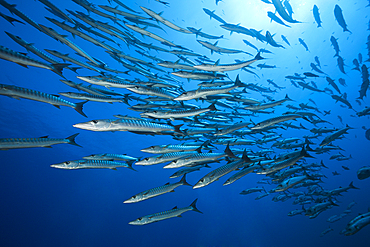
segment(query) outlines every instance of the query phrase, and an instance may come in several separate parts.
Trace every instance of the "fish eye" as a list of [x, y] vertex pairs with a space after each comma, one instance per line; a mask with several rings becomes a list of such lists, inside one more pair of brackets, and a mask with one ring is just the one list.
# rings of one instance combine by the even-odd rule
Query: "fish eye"
[[98, 122], [98, 120], [92, 120], [93, 123], [97, 124]]
[[138, 219], [138, 220], [142, 220], [144, 218], [141, 217], [139, 218]]
[[143, 159], [146, 161], [147, 161], [150, 159], [148, 158]]
[[136, 198], [136, 195], [132, 197], [133, 199]]
[[67, 164], [67, 165], [71, 163], [68, 161], [64, 163]]

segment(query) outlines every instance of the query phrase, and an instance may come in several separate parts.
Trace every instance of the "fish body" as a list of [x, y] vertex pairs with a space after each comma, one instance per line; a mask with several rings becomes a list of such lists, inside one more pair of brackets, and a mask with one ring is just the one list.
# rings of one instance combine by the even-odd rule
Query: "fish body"
[[148, 121], [142, 120], [115, 119], [101, 119], [99, 120], [94, 120], [82, 123], [74, 124], [73, 127], [87, 130], [96, 131], [128, 131], [136, 133], [152, 134], [158, 134], [167, 133], [171, 134], [175, 133], [183, 134], [180, 130], [181, 125], [173, 126], [166, 124], [153, 123]]
[[298, 39], [300, 43], [306, 50], [307, 51], [309, 51], [307, 44], [305, 43], [303, 39], [300, 38]]
[[351, 126], [350, 128], [347, 124], [347, 127], [340, 129], [325, 137], [323, 141], [321, 142], [320, 147], [330, 144], [333, 141], [339, 138], [341, 135], [346, 134], [349, 129], [353, 129]]
[[218, 73], [200, 72], [190, 72], [181, 70], [181, 71], [172, 72], [173, 75], [188, 79], [199, 80], [209, 80], [220, 79], [226, 77], [226, 75]]
[[275, 40], [273, 38], [270, 32], [268, 31], [266, 31], [266, 37], [267, 43], [274, 47], [280, 47], [285, 48], [281, 45], [277, 44]]
[[67, 39], [65, 35], [61, 35], [51, 28], [49, 28], [45, 26], [40, 24], [40, 27], [42, 27], [48, 35], [49, 35], [60, 42], [65, 44], [77, 52], [78, 54], [92, 62], [93, 64], [98, 66], [98, 63], [88, 54], [77, 45], [68, 39]]
[[178, 26], [167, 20], [161, 16], [161, 12], [160, 14], [158, 14], [151, 10], [142, 6], [139, 7], [150, 16], [156, 20], [169, 27], [177, 31], [184, 33], [190, 34], [193, 33], [188, 30], [182, 28]]
[[185, 181], [185, 174], [180, 181], [172, 184], [168, 183], [162, 186], [157, 187], [144, 191], [133, 196], [123, 202], [124, 203], [133, 203], [138, 202], [152, 198], [166, 193], [173, 192], [178, 187], [182, 185], [185, 185], [192, 186]]
[[32, 58], [10, 49], [0, 45], [0, 58], [9, 61], [16, 63], [24, 67], [30, 66], [47, 69], [52, 71], [63, 77], [62, 72], [63, 68], [68, 66], [70, 64], [58, 64], [60, 63], [54, 64], [50, 64], [50, 65]]
[[259, 123], [255, 124], [255, 126], [251, 127], [251, 130], [258, 129], [262, 129], [278, 123], [286, 121], [291, 120], [298, 118], [302, 118], [304, 116], [297, 114], [286, 114], [288, 115], [284, 115], [276, 117], [271, 118], [263, 121]]
[[54, 164], [49, 167], [52, 167], [62, 169], [72, 170], [79, 169], [97, 169], [95, 168], [102, 169], [109, 169], [116, 170], [116, 168], [121, 167], [130, 168], [128, 169], [134, 170], [131, 164], [123, 163], [124, 162], [119, 162], [104, 160], [75, 160], [73, 161], [67, 161], [62, 163], [56, 164]]
[[360, 95], [358, 98], [359, 99], [363, 99], [363, 97], [366, 97], [370, 82], [369, 79], [369, 74], [367, 66], [363, 64], [361, 68], [362, 78], [362, 82], [361, 87], [359, 91]]
[[197, 40], [201, 45], [211, 50], [211, 54], [213, 54], [213, 52], [220, 53], [247, 53], [240, 50], [231, 49], [219, 47], [217, 45], [218, 41], [213, 44], [212, 44], [209, 42], [205, 41]]
[[196, 90], [188, 91], [183, 93], [174, 99], [174, 100], [181, 101], [195, 99], [200, 98], [204, 98], [208, 96], [226, 93], [240, 86], [242, 84], [241, 83], [238, 77], [237, 78], [234, 85], [230, 86], [214, 87], [200, 88]]
[[82, 110], [83, 106], [86, 102], [74, 103], [68, 101], [60, 98], [57, 96], [30, 89], [14, 86], [12, 85], [0, 84], [0, 95], [3, 95], [11, 97], [16, 99], [23, 98], [33, 100], [50, 104], [56, 106], [58, 109], [62, 104], [62, 106], [66, 106], [70, 107], [74, 109], [79, 113], [84, 116], [87, 117], [83, 112]]
[[227, 24], [223, 19], [214, 13], [215, 11], [216, 10], [212, 11], [208, 9], [204, 8], [203, 7], [204, 12], [211, 17], [210, 18], [210, 19], [214, 18], [216, 20], [224, 24]]
[[98, 160], [107, 160], [111, 161], [116, 160], [133, 162], [138, 160], [138, 158], [135, 158], [127, 155], [121, 154], [114, 154], [108, 153], [104, 153], [102, 154], [95, 154], [83, 157], [83, 159], [86, 159], [91, 160], [89, 159]]
[[196, 206], [197, 199], [195, 199], [191, 205], [187, 207], [181, 208], [174, 207], [173, 209], [165, 211], [158, 213], [147, 215], [139, 218], [133, 221], [129, 222], [129, 224], [134, 225], [144, 225], [155, 222], [175, 217], [181, 217], [181, 213], [182, 214], [188, 211], [195, 211], [201, 213], [203, 213], [197, 209]]
[[347, 25], [344, 19], [343, 15], [342, 10], [339, 6], [339, 5], [336, 4], [335, 7], [334, 12], [335, 18], [340, 26], [342, 27], [344, 32], [347, 31], [351, 33], [352, 32], [347, 29]]
[[196, 154], [200, 152], [194, 151], [187, 151], [185, 152], [174, 152], [170, 153], [160, 154], [150, 157], [148, 157], [136, 162], [135, 164], [138, 165], [151, 165], [163, 163], [179, 159], [191, 156]]
[[53, 145], [60, 144], [69, 144], [82, 147], [75, 142], [75, 138], [78, 134], [78, 133], [73, 135], [66, 138], [50, 138], [46, 137], [36, 138], [0, 138], [0, 150], [16, 149], [20, 148], [24, 148], [45, 147], [49, 148]]
[[314, 4], [313, 11], [313, 15], [315, 20], [318, 25], [317, 27], [322, 27], [321, 24], [322, 22], [320, 16], [319, 10], [317, 6], [315, 5]]
[[228, 145], [223, 153], [199, 153], [191, 155], [187, 157], [176, 160], [165, 166], [162, 168], [177, 168], [189, 165], [195, 163], [203, 162], [208, 161], [213, 161], [223, 157], [229, 156], [230, 157], [235, 157], [235, 156], [231, 151]]
[[268, 11], [267, 14], [269, 18], [277, 23], [283, 25], [287, 27], [291, 27], [290, 26], [286, 24], [278, 17], [272, 12], [270, 11]]
[[186, 27], [193, 33], [197, 35], [195, 36], [200, 36], [204, 38], [211, 39], [222, 39], [224, 36], [223, 35], [219, 36], [210, 35], [203, 32], [201, 32], [201, 29], [197, 30], [197, 29], [190, 27]]
[[283, 35], [281, 35], [281, 37], [285, 43], [287, 43], [290, 47], [290, 44], [287, 38]]
[[236, 181], [246, 175], [253, 172], [253, 171], [257, 169], [257, 166], [253, 164], [253, 165], [245, 167], [241, 170], [234, 174], [229, 178], [225, 181], [223, 185], [228, 185], [235, 182]]
[[192, 67], [199, 70], [209, 71], [222, 72], [235, 70], [243, 68], [248, 66], [256, 61], [264, 59], [264, 58], [260, 56], [260, 53], [258, 53], [254, 58], [248, 61], [232, 64], [222, 64], [224, 65], [216, 64], [206, 64], [196, 65]]
[[295, 20], [288, 14], [283, 6], [281, 1], [279, 0], [272, 0], [272, 2], [276, 10], [282, 18], [286, 21], [290, 23], [300, 23], [299, 21]]

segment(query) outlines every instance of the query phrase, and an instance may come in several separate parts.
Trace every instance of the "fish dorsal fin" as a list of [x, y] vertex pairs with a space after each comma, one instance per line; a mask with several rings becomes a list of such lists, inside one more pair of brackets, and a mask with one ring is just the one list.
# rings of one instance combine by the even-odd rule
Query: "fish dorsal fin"
[[169, 185], [171, 183], [168, 182], [164, 185]]
[[214, 66], [215, 64], [217, 66], [219, 63], [220, 59], [219, 59], [215, 62]]
[[217, 46], [218, 42], [217, 40], [216, 42], [212, 45]]
[[42, 137], [38, 137], [41, 138], [48, 138], [48, 136], [40, 136]]
[[163, 14], [163, 11], [162, 10], [161, 12], [157, 14], [160, 16]]
[[171, 208], [173, 209], [177, 209], [177, 206], [173, 207], [175, 208]]

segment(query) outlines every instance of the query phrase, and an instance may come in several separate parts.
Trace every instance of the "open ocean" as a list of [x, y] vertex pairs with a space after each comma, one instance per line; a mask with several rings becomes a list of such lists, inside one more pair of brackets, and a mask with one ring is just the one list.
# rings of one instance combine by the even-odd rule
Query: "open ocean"
[[[263, 103], [281, 100], [287, 95], [292, 100], [253, 114], [240, 102], [224, 99], [182, 101], [206, 108], [213, 102], [218, 111], [210, 111], [188, 121], [167, 119], [175, 125], [184, 124], [180, 128], [184, 135], [169, 134], [165, 135], [119, 131], [98, 132], [72, 127], [78, 123], [102, 119], [114, 119], [117, 114], [139, 118], [141, 113], [152, 108], [136, 111], [127, 108], [143, 103], [140, 99], [154, 97], [132, 92], [127, 89], [110, 87], [115, 92], [129, 95], [128, 104], [118, 103], [87, 102], [82, 108], [88, 119], [69, 107], [63, 106], [58, 109], [52, 105], [27, 99], [16, 99], [0, 94], [0, 138], [64, 138], [79, 133], [75, 140], [81, 147], [65, 144], [56, 145], [51, 148], [40, 147], [0, 150], [0, 246], [49, 246], [109, 246], [246, 247], [347, 246], [370, 247], [370, 225], [350, 236], [345, 236], [342, 232], [353, 218], [370, 210], [370, 178], [359, 180], [356, 171], [365, 166], [370, 166], [370, 137], [366, 138], [365, 133], [370, 127], [369, 115], [359, 116], [359, 112], [370, 106], [369, 94], [358, 100], [370, 63], [370, 0], [289, 0], [296, 23], [285, 22], [268, 0], [210, 0], [120, 1], [137, 13], [118, 5], [117, 1], [91, 0], [89, 7], [118, 18], [116, 22], [86, 9], [77, 3], [87, 4], [86, 0], [48, 0], [73, 19], [88, 25], [71, 14], [67, 10], [113, 26], [127, 34], [120, 39], [96, 28], [92, 29], [114, 40], [103, 42], [129, 56], [151, 63], [152, 67], [122, 58], [124, 62], [144, 71], [140, 72], [125, 67], [110, 56], [105, 49], [62, 29], [45, 18], [49, 17], [73, 27], [72, 23], [64, 20], [45, 9], [44, 1], [22, 0], [0, 0], [0, 13], [23, 22], [10, 22], [1, 17], [0, 45], [45, 63], [50, 64], [13, 41], [5, 32], [18, 36], [51, 56], [60, 63], [69, 63], [69, 67], [81, 67], [47, 53], [44, 49], [54, 50], [84, 62], [88, 60], [66, 45], [43, 33], [9, 10], [14, 7], [36, 22], [53, 29], [75, 43], [94, 59], [102, 61], [110, 68], [124, 73], [116, 73], [99, 68], [102, 74], [83, 67], [76, 72], [63, 68], [63, 76], [68, 80], [89, 85], [75, 76], [118, 76], [138, 84], [151, 80], [142, 75], [146, 72], [160, 81], [177, 85], [171, 89], [180, 93], [197, 89], [201, 80], [188, 80], [171, 74], [173, 70], [156, 65], [160, 60], [175, 62], [180, 58], [168, 52], [183, 48], [208, 58], [210, 64], [234, 64], [236, 60], [246, 61], [254, 58], [258, 51], [242, 41], [247, 40], [259, 49], [266, 49], [272, 53], [261, 52], [262, 60], [256, 61], [247, 68], [250, 72], [240, 69], [218, 73], [228, 75], [223, 81], [235, 81], [237, 76], [248, 87], [234, 89], [224, 97], [251, 98]], [[255, 162], [256, 170], [227, 186], [222, 185], [235, 171], [204, 187], [194, 189], [190, 186], [179, 186], [176, 191], [136, 203], [122, 203], [133, 195], [155, 187], [180, 181], [181, 177], [169, 178], [177, 169], [163, 169], [164, 164], [144, 166], [132, 164], [135, 171], [127, 168], [62, 170], [49, 166], [67, 161], [79, 160], [88, 155], [105, 153], [124, 154], [141, 159], [155, 155], [139, 151], [154, 145], [182, 144], [196, 141], [200, 144], [207, 140], [212, 143], [225, 137], [252, 140], [252, 145], [229, 145], [241, 158], [241, 150], [246, 149], [251, 159], [270, 160], [277, 159], [280, 154], [305, 148], [313, 158], [301, 157], [295, 166], [308, 166], [294, 175], [313, 177], [318, 185], [303, 186], [297, 185], [281, 193], [272, 191], [284, 180], [273, 182], [271, 176], [256, 173], [261, 167]], [[15, 63], [0, 58], [0, 83], [35, 90], [54, 95], [64, 92], [84, 93], [61, 82], [62, 77], [49, 70], [30, 66], [26, 68]], [[140, 20], [156, 25], [144, 29], [178, 45], [172, 47], [130, 29], [125, 24], [146, 27], [102, 9], [99, 5], [115, 7], [119, 10], [147, 18]], [[289, 105], [316, 116], [279, 123], [266, 132], [246, 133], [252, 126], [267, 119], [295, 111]], [[196, 208], [202, 212], [189, 211], [177, 217], [140, 226], [127, 224], [140, 217], [172, 209], [188, 207], [196, 198]], [[229, 31], [221, 27], [222, 23], [209, 16], [202, 8], [208, 9], [228, 23], [255, 30], [265, 39], [267, 30], [280, 47], [275, 47], [250, 35]], [[333, 147], [328, 151], [320, 151], [320, 144], [329, 133], [305, 140], [303, 136], [312, 136], [314, 128], [330, 128], [343, 129], [347, 125], [351, 127], [346, 133], [323, 147]], [[141, 6], [153, 11], [181, 28], [193, 27], [207, 34], [224, 37], [217, 39], [208, 39], [195, 34], [177, 31], [155, 20], [142, 10]], [[209, 162], [210, 168], [204, 168], [186, 175], [186, 181], [193, 186], [206, 174], [226, 163], [224, 157], [217, 162]], [[185, 130], [191, 130], [195, 119], [212, 126], [213, 132], [191, 137]], [[251, 122], [248, 126], [221, 137], [213, 135], [226, 126], [240, 121]], [[219, 47], [243, 51], [233, 54], [212, 52], [196, 40], [206, 41]], [[321, 202], [330, 203], [317, 217], [310, 219], [306, 210]], [[295, 137], [299, 139], [297, 147], [277, 147], [272, 145], [280, 140]], [[343, 31], [334, 14], [335, 5], [340, 6], [349, 31]], [[257, 187], [270, 192], [266, 197], [256, 200], [264, 191], [241, 196], [240, 191]], [[341, 71], [331, 37], [337, 41], [345, 65]], [[180, 55], [188, 60], [178, 62], [191, 66], [200, 64], [199, 56]], [[298, 195], [307, 196], [303, 204], [306, 211], [296, 216], [288, 216], [289, 211], [302, 209], [302, 202], [296, 202]], [[357, 189], [350, 189], [338, 195], [330, 192], [337, 188], [347, 186], [352, 182]], [[269, 20], [268, 12], [275, 13], [288, 27]], [[322, 23], [319, 28], [313, 14], [313, 5], [317, 5]], [[208, 148], [214, 153], [223, 152], [226, 145], [215, 145]], [[168, 50], [158, 51], [139, 45], [138, 41]], [[332, 215], [341, 215], [340, 219], [332, 223], [327, 221]], [[334, 94], [349, 103], [351, 107], [332, 98]], [[302, 88], [301, 83], [317, 88], [320, 92]], [[277, 139], [264, 144], [263, 137], [268, 135]], [[329, 158], [340, 153], [345, 157], [342, 161]], [[328, 83], [328, 78], [333, 79], [341, 93]], [[79, 28], [100, 42], [103, 38]], [[73, 103], [84, 101], [60, 96]], [[359, 62], [358, 70], [354, 69], [354, 58]], [[320, 236], [328, 227], [333, 228], [327, 234]], [[286, 75], [304, 78], [289, 80]], [[324, 73], [312, 70], [312, 64]], [[141, 55], [137, 51], [153, 57], [157, 60]], [[266, 81], [271, 79], [280, 89]], [[221, 122], [210, 119], [218, 115]], [[348, 205], [353, 202], [354, 206], [346, 212]], [[283, 41], [281, 35], [285, 36], [290, 45]], [[267, 148], [267, 153], [256, 153]], [[17, 5], [6, 8], [7, 3]], [[314, 120], [326, 120], [313, 124]], [[303, 40], [307, 49], [298, 40]]]

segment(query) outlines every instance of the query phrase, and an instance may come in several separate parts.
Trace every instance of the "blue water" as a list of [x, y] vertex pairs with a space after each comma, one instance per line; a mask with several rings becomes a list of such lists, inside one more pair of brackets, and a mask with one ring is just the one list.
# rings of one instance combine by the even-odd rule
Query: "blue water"
[[[195, 189], [185, 186], [177, 188], [175, 193], [170, 193], [138, 203], [126, 204], [121, 203], [138, 192], [178, 180], [168, 178], [175, 170], [162, 168], [163, 164], [144, 167], [135, 166], [138, 172], [123, 168], [112, 170], [62, 170], [50, 168], [51, 164], [78, 159], [94, 153], [122, 153], [137, 157], [148, 157], [140, 149], [153, 145], [182, 143], [167, 136], [154, 136], [140, 135], [127, 132], [94, 132], [73, 128], [73, 124], [95, 119], [111, 118], [115, 114], [139, 116], [138, 112], [128, 110], [125, 104], [88, 102], [84, 107], [88, 120], [69, 107], [56, 108], [51, 105], [24, 99], [18, 100], [0, 95], [0, 138], [45, 136], [61, 138], [80, 132], [75, 141], [84, 148], [68, 145], [57, 145], [50, 148], [15, 149], [0, 152], [1, 167], [0, 184], [0, 226], [1, 246], [285, 246], [369, 246], [370, 225], [350, 237], [339, 234], [350, 220], [360, 213], [365, 213], [370, 205], [369, 179], [358, 180], [356, 174], [357, 169], [369, 164], [369, 142], [362, 127], [370, 128], [368, 116], [358, 118], [354, 111], [335, 102], [328, 94], [309, 91], [294, 87], [284, 76], [311, 71], [310, 65], [316, 56], [320, 57], [321, 69], [337, 82], [339, 78], [345, 78], [348, 87], [338, 84], [342, 92], [346, 92], [354, 110], [359, 111], [369, 104], [369, 98], [365, 97], [360, 106], [356, 101], [362, 81], [360, 72], [353, 69], [352, 60], [361, 53], [364, 61], [369, 59], [366, 47], [370, 9], [366, 0], [346, 1], [329, 0], [325, 1], [297, 0], [290, 1], [294, 11], [293, 18], [302, 22], [285, 27], [270, 21], [266, 11], [274, 11], [274, 7], [261, 1], [223, 0], [216, 5], [214, 1], [168, 1], [169, 7], [152, 0], [148, 1], [121, 1], [146, 16], [138, 6], [144, 6], [158, 13], [163, 11], [163, 17], [183, 28], [194, 27], [212, 35], [225, 35], [217, 44], [222, 47], [242, 50], [255, 54], [255, 50], [245, 45], [242, 40], [246, 39], [258, 47], [270, 50], [274, 54], [263, 54], [267, 65], [277, 65], [274, 69], [254, 69], [259, 78], [241, 70], [227, 72], [233, 81], [238, 74], [243, 82], [272, 87], [266, 80], [271, 78], [276, 84], [287, 88], [270, 95], [277, 100], [288, 94], [294, 101], [289, 104], [309, 103], [309, 99], [314, 100], [320, 110], [331, 111], [330, 115], [317, 114], [330, 123], [317, 125], [341, 128], [346, 124], [354, 128], [343, 139], [333, 142], [343, 149], [342, 154], [354, 157], [347, 161], [328, 160], [336, 151], [326, 154], [311, 153], [315, 158], [309, 158], [306, 162], [323, 162], [329, 168], [320, 170], [326, 177], [322, 186], [327, 190], [346, 186], [352, 181], [361, 190], [350, 190], [337, 198], [339, 206], [325, 211], [313, 220], [303, 215], [288, 217], [287, 213], [302, 206], [292, 204], [294, 198], [284, 202], [272, 202], [273, 194], [256, 201], [257, 194], [239, 195], [242, 190], [262, 185], [257, 183], [263, 179], [264, 175], [250, 174], [229, 186], [221, 186], [229, 175], [203, 188]], [[27, 69], [9, 61], [0, 60], [0, 83], [15, 85], [53, 94], [75, 90], [60, 82], [61, 77], [48, 70], [31, 67]], [[107, 63], [111, 68], [127, 71], [102, 49], [71, 35], [46, 20], [45, 15], [57, 19], [44, 9], [44, 5], [37, 1], [24, 0], [8, 1], [37, 22], [53, 28], [75, 42], [89, 54]], [[28, 24], [10, 23], [1, 18], [0, 23], [2, 30], [19, 36], [39, 48], [56, 50], [82, 60], [68, 47], [47, 36]], [[149, 26], [148, 30], [214, 60], [220, 59], [220, 63], [233, 63], [234, 59], [249, 60], [251, 56], [244, 54], [221, 55], [212, 53], [197, 42], [195, 35], [180, 33], [158, 23], [166, 32]], [[229, 32], [219, 27], [220, 23], [205, 14], [203, 8], [212, 10], [227, 22], [275, 34], [274, 39], [286, 49], [274, 48], [245, 35]], [[139, 217], [177, 207], [187, 207], [197, 197], [197, 207], [204, 213], [188, 212], [181, 218], [175, 218], [143, 226], [132, 226], [127, 223]], [[344, 59], [346, 75], [340, 72], [330, 41], [332, 35], [339, 40], [340, 54]], [[334, 8], [336, 4], [340, 5], [347, 25], [352, 34], [343, 31], [334, 18]], [[20, 52], [27, 51], [13, 41], [4, 32], [0, 32], [1, 45]], [[330, 216], [342, 213], [351, 201], [357, 202], [348, 216], [333, 224], [326, 221]], [[87, 14], [86, 10], [71, 1], [52, 1], [61, 9], [77, 10]], [[286, 104], [276, 107], [273, 115], [261, 114], [251, 120], [258, 122], [287, 111]], [[307, 130], [277, 130], [286, 138], [312, 134]], [[194, 184], [211, 169], [203, 169], [187, 176], [187, 182]], [[318, 5], [323, 27], [318, 29], [312, 13], [313, 4]], [[176, 62], [177, 56], [151, 50], [150, 55]], [[122, 51], [132, 56], [148, 60], [135, 52], [135, 48], [122, 44]], [[185, 90], [196, 89], [198, 82], [180, 79]], [[311, 79], [321, 88], [330, 87], [324, 77]], [[166, 48], [155, 40], [135, 34], [141, 41]], [[68, 80], [79, 82], [74, 73], [66, 69], [63, 73]], [[248, 90], [247, 97], [263, 100], [263, 96], [257, 92]], [[292, 124], [301, 124], [310, 129], [316, 126], [299, 119]], [[81, 68], [78, 75], [89, 76], [97, 73]], [[319, 234], [330, 225], [335, 230], [324, 236]], [[105, 0], [93, 0], [94, 5], [109, 5]], [[309, 52], [297, 41], [301, 37], [308, 46]], [[292, 46], [286, 45], [279, 36], [285, 35]], [[105, 22], [109, 20], [91, 13], [92, 17]], [[133, 73], [124, 78], [145, 78]], [[0, 11], [8, 16], [12, 14], [1, 6]], [[316, 148], [324, 137], [320, 137], [312, 146]], [[267, 189], [273, 189], [276, 185], [262, 184]], [[256, 146], [246, 146], [257, 152], [260, 148]], [[247, 139], [259, 139], [262, 135], [256, 135]], [[338, 171], [341, 175], [333, 176], [332, 171]], [[212, 165], [212, 169], [218, 168], [218, 163]], [[120, 92], [127, 93], [124, 89], [115, 89]], [[341, 165], [346, 166], [351, 170], [344, 170]], [[339, 121], [338, 116], [342, 116], [343, 124]], [[282, 150], [274, 149], [278, 155]], [[39, 60], [34, 54], [28, 55]], [[270, 142], [263, 147], [271, 147]]]

